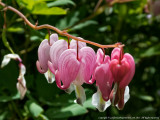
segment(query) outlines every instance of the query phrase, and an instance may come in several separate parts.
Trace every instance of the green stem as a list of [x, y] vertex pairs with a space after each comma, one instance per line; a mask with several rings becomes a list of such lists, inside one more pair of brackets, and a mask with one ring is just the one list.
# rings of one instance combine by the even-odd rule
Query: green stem
[[14, 52], [10, 46], [7, 40], [6, 35], [6, 28], [3, 28], [2, 35], [2, 39], [4, 46], [8, 48], [11, 53], [14, 54]]

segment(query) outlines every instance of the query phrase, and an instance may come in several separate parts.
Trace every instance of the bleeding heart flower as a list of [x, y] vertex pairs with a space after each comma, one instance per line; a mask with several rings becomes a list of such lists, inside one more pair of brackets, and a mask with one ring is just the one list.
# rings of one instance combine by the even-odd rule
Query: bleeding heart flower
[[[111, 56], [110, 68], [114, 79], [114, 82], [115, 84], [113, 89], [110, 95], [110, 99], [114, 105], [118, 104], [118, 108], [121, 109], [123, 109], [125, 101], [124, 103], [124, 101], [125, 97], [124, 99], [124, 92], [127, 85], [129, 84], [133, 77], [135, 72], [135, 63], [133, 57], [128, 53], [123, 54], [123, 52], [122, 48], [116, 48], [112, 51]], [[129, 95], [129, 92], [128, 93]]]
[[109, 99], [109, 94], [110, 94], [113, 81], [112, 73], [111, 72], [109, 67], [110, 61], [110, 57], [108, 55], [104, 55], [104, 52], [100, 49], [98, 49], [97, 54], [97, 62], [96, 60], [97, 65], [95, 70], [94, 75], [96, 82], [96, 84], [99, 88], [102, 94], [103, 99], [106, 101]]
[[58, 40], [58, 35], [56, 34], [52, 34], [50, 37], [50, 41], [49, 41], [46, 39], [42, 41], [38, 49], [38, 61], [36, 63], [37, 68], [40, 73], [45, 74], [46, 77], [48, 82], [51, 83], [54, 81], [54, 76], [50, 73], [52, 72], [48, 71], [48, 62], [50, 59], [50, 54], [49, 54], [51, 46]]
[[[55, 43], [51, 48], [50, 53], [51, 61], [48, 62], [48, 66], [52, 73], [55, 74], [55, 77], [57, 85], [60, 89], [67, 90], [67, 92], [69, 88], [73, 86], [71, 85], [74, 84], [77, 98], [77, 103], [82, 104], [85, 100], [85, 94], [84, 90], [81, 85], [85, 82], [86, 83], [88, 83], [93, 72], [96, 58], [95, 53], [93, 49], [89, 47], [86, 47], [86, 43], [78, 42], [74, 40], [73, 39], [70, 43], [69, 50], [68, 47], [68, 43], [64, 40], [60, 40], [56, 42]], [[62, 85], [61, 86], [61, 81], [64, 84]], [[77, 47], [78, 45], [78, 49], [77, 51]], [[78, 54], [77, 52], [78, 50]]]
[[[51, 60], [49, 61], [48, 62], [48, 66], [52, 73], [55, 74], [55, 72], [58, 68], [58, 63], [60, 55], [66, 50], [70, 48], [70, 49], [74, 49], [77, 50], [77, 40], [76, 42], [73, 38], [70, 43], [69, 48], [68, 47], [69, 42], [68, 44], [67, 41], [66, 41], [62, 39], [57, 41], [56, 40], [55, 44], [52, 45], [50, 49], [50, 56]], [[82, 49], [81, 48], [86, 46], [86, 43], [82, 42], [78, 42], [78, 50]]]
[[114, 78], [114, 82], [117, 83], [115, 82], [119, 83], [119, 87], [121, 88], [125, 88], [125, 86], [127, 86], [129, 84], [133, 77], [135, 72], [135, 63], [133, 58], [129, 53], [125, 53], [123, 56], [123, 52], [120, 48], [116, 48], [112, 51], [111, 55], [111, 59], [110, 68]]
[[58, 40], [58, 35], [56, 34], [52, 34], [50, 37], [50, 45], [48, 39], [43, 40], [40, 45], [38, 49], [38, 57], [39, 61], [36, 62], [37, 68], [40, 73], [44, 73], [48, 71], [48, 62], [50, 59], [50, 54], [49, 56], [50, 48], [54, 43], [55, 42]]
[[[59, 88], [63, 89], [67, 89], [74, 80], [74, 84], [81, 85], [85, 82], [88, 83], [89, 79], [90, 80], [92, 73], [94, 69], [95, 61], [95, 53], [93, 49], [89, 47], [84, 47], [80, 49], [79, 54], [78, 52], [79, 57], [77, 59], [77, 53], [75, 49], [68, 49], [63, 52], [60, 57], [58, 63], [58, 70], [56, 74], [56, 77], [59, 78], [55, 80], [57, 80], [57, 84]], [[61, 86], [60, 80], [64, 84]]]
[[[58, 65], [58, 69], [55, 74], [57, 86], [62, 89], [68, 89], [72, 82], [75, 86], [76, 84], [76, 89], [77, 90], [76, 94], [77, 98], [77, 103], [83, 104], [81, 103], [83, 103], [85, 99], [81, 96], [83, 95], [83, 96], [85, 95], [84, 91], [81, 86], [84, 82], [87, 83], [88, 83], [90, 79], [93, 72], [96, 59], [95, 53], [93, 49], [89, 47], [85, 47], [81, 48], [78, 54], [78, 59], [77, 56], [77, 51], [74, 49], [68, 49], [64, 51], [61, 55], [59, 59]], [[62, 86], [61, 84], [61, 80], [63, 84]], [[77, 89], [77, 88], [81, 88], [79, 89]]]
[[[113, 80], [112, 74], [109, 67], [110, 61], [110, 57], [108, 55], [104, 55], [104, 52], [100, 49], [99, 48], [97, 52], [96, 67], [92, 77], [92, 81], [94, 79], [96, 80], [96, 84], [98, 88], [97, 87], [97, 92], [93, 95], [92, 99], [92, 103], [99, 111], [103, 111], [108, 107], [106, 103], [105, 105], [106, 100], [108, 103], [110, 93], [111, 91]], [[99, 100], [94, 100], [97, 99]], [[99, 103], [96, 103], [97, 102]]]

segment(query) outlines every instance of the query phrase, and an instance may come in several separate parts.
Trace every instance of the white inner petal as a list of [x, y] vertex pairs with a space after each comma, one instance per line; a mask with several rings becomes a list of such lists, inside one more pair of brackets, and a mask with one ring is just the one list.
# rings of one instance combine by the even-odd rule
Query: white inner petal
[[103, 100], [102, 95], [99, 89], [99, 87], [97, 91], [97, 92], [93, 94], [92, 98], [92, 102], [93, 106], [95, 106], [100, 112], [104, 112], [111, 104], [110, 100], [107, 101], [107, 102]]
[[66, 93], [71, 94], [75, 89], [73, 84], [71, 84], [69, 88], [65, 90]]
[[55, 75], [48, 69], [49, 70], [45, 73], [44, 74], [46, 78], [48, 83], [53, 83], [55, 80]]
[[86, 97], [85, 92], [83, 87], [80, 85], [75, 85], [74, 87], [75, 87], [76, 98], [77, 97], [76, 103], [83, 105], [84, 101], [85, 103]]

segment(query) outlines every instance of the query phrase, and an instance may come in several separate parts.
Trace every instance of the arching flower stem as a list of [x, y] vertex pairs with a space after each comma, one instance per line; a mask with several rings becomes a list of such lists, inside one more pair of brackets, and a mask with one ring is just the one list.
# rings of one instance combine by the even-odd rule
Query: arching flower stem
[[110, 45], [103, 45], [87, 40], [76, 37], [71, 35], [67, 33], [65, 32], [67, 31], [62, 31], [55, 27], [48, 24], [40, 25], [40, 26], [32, 24], [21, 12], [14, 8], [10, 6], [5, 6], [7, 5], [2, 2], [0, 2], [0, 4], [3, 8], [4, 7], [5, 10], [10, 10], [12, 11], [21, 17], [27, 25], [36, 30], [45, 29], [49, 29], [54, 31], [58, 33], [62, 36], [67, 36], [65, 37], [71, 38], [75, 40], [87, 43], [101, 48], [109, 48], [122, 47], [125, 45], [117, 43]]

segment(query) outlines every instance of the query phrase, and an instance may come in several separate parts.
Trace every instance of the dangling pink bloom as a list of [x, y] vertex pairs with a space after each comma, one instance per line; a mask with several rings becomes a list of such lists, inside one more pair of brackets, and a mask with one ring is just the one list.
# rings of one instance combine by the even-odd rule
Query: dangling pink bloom
[[[85, 100], [85, 94], [84, 90], [81, 86], [84, 82], [87, 83], [88, 83], [93, 72], [96, 58], [95, 53], [93, 49], [89, 47], [86, 47], [86, 44], [78, 41], [78, 50], [77, 49], [77, 41], [73, 40], [70, 43], [70, 49], [68, 49], [68, 43], [64, 40], [58, 40], [51, 48], [50, 53], [51, 61], [48, 62], [49, 69], [50, 69], [53, 74], [55, 74], [55, 77], [57, 85], [60, 89], [67, 90], [73, 83], [75, 86], [76, 93], [77, 99], [77, 103], [78, 103], [82, 104]], [[61, 86], [61, 81], [64, 84], [62, 85]]]
[[[125, 90], [127, 85], [129, 84], [133, 77], [135, 72], [135, 63], [133, 57], [128, 53], [123, 54], [123, 49], [121, 48], [115, 48], [112, 52], [111, 54], [111, 58], [110, 67], [114, 80], [115, 85], [110, 95], [110, 99], [114, 105], [118, 104], [118, 108], [121, 109], [123, 109], [125, 101], [123, 100], [125, 99], [124, 96]], [[129, 97], [129, 93], [128, 91], [128, 95]]]
[[[58, 63], [60, 55], [66, 50], [70, 48], [70, 49], [74, 49], [77, 50], [77, 41], [76, 41], [72, 39], [70, 43], [69, 48], [68, 47], [69, 42], [68, 44], [67, 41], [66, 41], [62, 39], [57, 41], [56, 40], [55, 44], [52, 45], [50, 49], [50, 56], [51, 60], [49, 61], [48, 62], [48, 66], [52, 73], [55, 74], [55, 72], [58, 68]], [[81, 48], [86, 46], [86, 43], [82, 42], [78, 42], [78, 50], [82, 49]]]
[[68, 49], [68, 45], [67, 41], [63, 40], [59, 40], [57, 41], [51, 46], [49, 54], [50, 56], [50, 61], [48, 61], [48, 66], [51, 72], [55, 75], [55, 72], [58, 68], [58, 63], [60, 55], [66, 50]]
[[52, 74], [48, 69], [48, 61], [50, 60], [50, 56], [49, 54], [51, 46], [58, 40], [58, 35], [56, 34], [52, 34], [50, 37], [50, 41], [49, 41], [46, 39], [42, 41], [38, 49], [38, 61], [36, 63], [37, 68], [40, 73], [45, 74], [46, 77], [48, 82], [51, 83], [54, 81], [53, 75]]
[[133, 58], [129, 53], [125, 53], [123, 56], [123, 52], [120, 48], [116, 48], [112, 51], [111, 55], [111, 59], [110, 68], [114, 78], [114, 82], [117, 83], [115, 82], [119, 83], [119, 87], [122, 88], [124, 88], [129, 84], [133, 77], [135, 72], [135, 63]]
[[109, 94], [110, 94], [113, 81], [112, 73], [111, 72], [109, 68], [110, 61], [110, 57], [108, 55], [104, 55], [104, 52], [100, 49], [98, 49], [97, 54], [97, 60], [96, 62], [97, 64], [94, 75], [96, 80], [96, 84], [99, 88], [102, 94], [103, 99], [106, 101], [109, 99]]
[[103, 53], [102, 49], [98, 49], [97, 53], [96, 66], [94, 73], [92, 77], [92, 81], [94, 78], [96, 81], [97, 88], [97, 92], [93, 95], [92, 99], [92, 103], [98, 110], [102, 112], [103, 111], [109, 106], [104, 102], [109, 100], [109, 96], [111, 91], [113, 80], [112, 74], [109, 67], [110, 61], [110, 57], [108, 55], [104, 55], [104, 51]]
[[38, 61], [36, 62], [37, 68], [40, 73], [44, 73], [48, 71], [48, 62], [50, 59], [50, 54], [49, 56], [50, 48], [54, 43], [55, 42], [58, 40], [58, 35], [56, 34], [52, 34], [50, 37], [50, 45], [48, 39], [43, 40], [40, 45], [38, 49]]
[[[93, 49], [89, 47], [84, 47], [80, 49], [79, 53], [79, 57], [77, 60], [77, 54], [75, 49], [68, 49], [63, 52], [59, 59], [58, 65], [59, 71], [56, 72], [56, 75], [57, 79], [56, 79], [58, 87], [62, 89], [66, 89], [70, 86], [71, 82], [75, 81], [74, 82], [74, 84], [81, 85], [85, 82], [86, 82], [87, 84], [90, 79], [94, 68], [95, 60], [95, 53]], [[63, 85], [61, 85], [60, 81], [62, 81]]]

